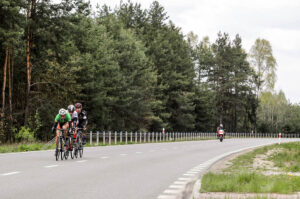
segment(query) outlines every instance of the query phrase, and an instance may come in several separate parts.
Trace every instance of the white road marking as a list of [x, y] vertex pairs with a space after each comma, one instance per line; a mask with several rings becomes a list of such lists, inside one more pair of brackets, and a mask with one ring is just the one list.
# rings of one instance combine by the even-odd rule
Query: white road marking
[[190, 170], [190, 171], [198, 173], [203, 170], [201, 169], [194, 169]]
[[136, 152], [136, 154], [142, 154], [142, 152]]
[[186, 173], [191, 174], [197, 174], [199, 172], [193, 171], [189, 171]]
[[88, 161], [86, 160], [80, 160], [82, 161], [77, 161], [78, 163], [82, 163]]
[[110, 157], [104, 156], [102, 157], [100, 158], [102, 159], [108, 159]]
[[182, 175], [186, 176], [194, 176], [196, 174], [192, 174], [187, 173]]
[[180, 181], [175, 181], [174, 184], [177, 184], [182, 185], [186, 184], [186, 182]]
[[186, 186], [182, 185], [170, 185], [169, 188], [180, 189], [182, 189]]
[[174, 199], [175, 197], [176, 196], [168, 195], [160, 195], [160, 197], [159, 195], [157, 199]]
[[17, 174], [21, 172], [19, 171], [13, 171], [15, 172], [11, 172], [2, 174], [2, 176], [7, 176]]
[[193, 179], [191, 178], [178, 178], [178, 180], [183, 181], [189, 181]]
[[175, 190], [171, 189], [168, 189], [164, 191], [164, 193], [169, 194], [177, 194], [181, 192], [181, 190], [176, 189], [178, 190], [173, 189]]
[[150, 152], [155, 152], [155, 150], [150, 150]]
[[47, 168], [57, 167], [59, 165], [50, 165], [46, 166], [43, 167]]
[[127, 156], [129, 154], [119, 154], [122, 156]]

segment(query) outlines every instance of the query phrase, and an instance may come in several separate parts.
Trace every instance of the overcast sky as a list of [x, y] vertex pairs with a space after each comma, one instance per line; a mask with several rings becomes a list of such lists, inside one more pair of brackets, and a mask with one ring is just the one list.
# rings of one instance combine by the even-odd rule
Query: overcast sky
[[[216, 40], [217, 34], [220, 31], [228, 33], [233, 41], [236, 34], [240, 35], [243, 41], [243, 47], [248, 53], [257, 38], [263, 38], [269, 41], [273, 48], [273, 54], [277, 61], [277, 75], [276, 90], [282, 89], [291, 103], [300, 103], [300, 0], [157, 0], [165, 9], [169, 17], [177, 26], [182, 28], [182, 32], [186, 34], [191, 31], [198, 35], [200, 40], [205, 36], [209, 36], [212, 43]], [[119, 4], [120, 0], [90, 0], [93, 5], [99, 4], [100, 5], [106, 4], [113, 8]], [[145, 8], [149, 8], [153, 0], [132, 0], [132, 2], [139, 2]]]

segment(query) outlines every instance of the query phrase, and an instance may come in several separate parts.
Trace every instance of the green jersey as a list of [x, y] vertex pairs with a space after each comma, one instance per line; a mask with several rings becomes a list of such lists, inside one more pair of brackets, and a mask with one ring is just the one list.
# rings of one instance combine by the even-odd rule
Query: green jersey
[[71, 117], [69, 113], [67, 113], [63, 121], [59, 113], [58, 115], [57, 115], [55, 119], [55, 122], [61, 123], [59, 124], [63, 126], [66, 122], [67, 122], [71, 121]]

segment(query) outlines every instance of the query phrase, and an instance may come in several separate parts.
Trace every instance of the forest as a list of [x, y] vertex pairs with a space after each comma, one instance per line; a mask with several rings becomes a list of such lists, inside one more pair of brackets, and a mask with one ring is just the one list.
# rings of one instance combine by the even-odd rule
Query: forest
[[182, 29], [172, 22], [163, 6], [157, 1], [153, 1], [149, 8], [144, 8], [138, 3], [120, 1], [119, 5], [113, 9], [106, 5], [99, 5], [94, 10], [88, 1], [80, 0], [63, 0], [58, 3], [48, 0], [0, 0], [0, 80], [2, 84], [0, 115], [0, 143], [13, 143], [18, 141], [22, 132], [31, 133], [36, 140], [47, 141], [55, 135], [50, 131], [58, 110], [80, 101], [88, 115], [88, 130], [139, 131], [160, 131], [164, 128], [168, 131], [186, 132], [191, 131], [214, 132], [221, 122], [227, 132], [295, 133], [300, 131], [300, 106], [289, 102], [282, 90], [275, 90], [277, 64], [269, 41], [258, 37], [250, 51], [246, 52], [242, 45], [242, 39], [238, 33], [232, 38], [227, 32], [218, 31], [216, 40], [212, 41], [207, 37], [199, 39], [195, 33], [183, 34]]

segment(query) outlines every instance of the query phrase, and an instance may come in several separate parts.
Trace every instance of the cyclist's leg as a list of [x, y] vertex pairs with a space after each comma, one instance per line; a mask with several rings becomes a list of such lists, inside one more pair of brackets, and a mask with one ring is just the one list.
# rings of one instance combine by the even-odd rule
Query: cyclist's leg
[[64, 124], [62, 128], [64, 129], [64, 134], [66, 141], [68, 137], [68, 130], [69, 126], [68, 122]]

